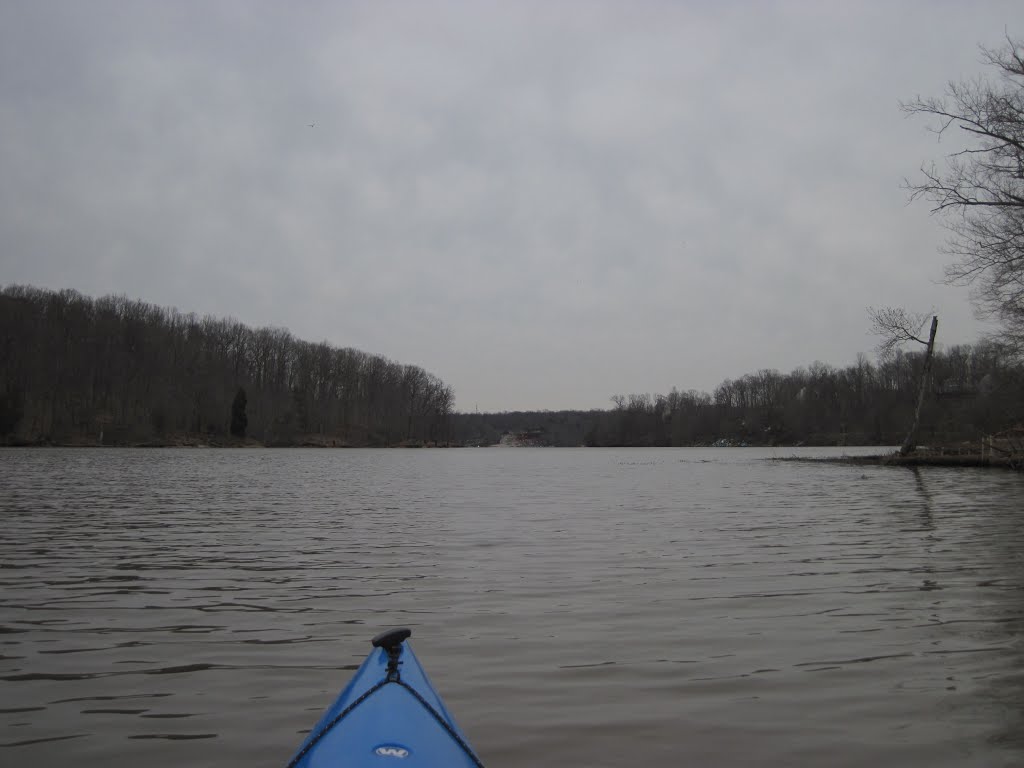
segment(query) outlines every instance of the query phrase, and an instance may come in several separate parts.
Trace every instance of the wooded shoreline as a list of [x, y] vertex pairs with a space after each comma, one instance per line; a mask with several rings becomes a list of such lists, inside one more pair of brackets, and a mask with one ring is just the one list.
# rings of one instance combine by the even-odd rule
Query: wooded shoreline
[[985, 342], [936, 350], [927, 377], [925, 355], [898, 351], [873, 363], [864, 354], [844, 369], [816, 361], [787, 373], [764, 369], [722, 382], [713, 392], [672, 388], [667, 394], [613, 395], [608, 409], [472, 413], [454, 411], [455, 391], [427, 370], [356, 350], [294, 339], [285, 328], [249, 328], [234, 320], [195, 316], [115, 296], [94, 300], [75, 292], [12, 286], [0, 290], [0, 446], [257, 447], [587, 446], [591, 447], [872, 446], [897, 445], [907, 439], [907, 427], [920, 415], [916, 444], [962, 445], [1024, 421], [1024, 361], [1001, 345]]

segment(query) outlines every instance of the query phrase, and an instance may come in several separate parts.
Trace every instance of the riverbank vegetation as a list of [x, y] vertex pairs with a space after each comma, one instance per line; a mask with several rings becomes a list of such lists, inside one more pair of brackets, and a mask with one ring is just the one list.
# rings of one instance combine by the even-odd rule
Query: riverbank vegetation
[[[359, 351], [296, 340], [285, 329], [251, 329], [235, 321], [196, 316], [116, 296], [93, 300], [74, 292], [10, 286], [0, 292], [0, 443], [28, 445], [299, 445], [322, 446], [467, 445], [641, 446], [746, 445], [897, 445], [903, 439], [918, 401], [924, 353], [897, 350], [873, 363], [864, 355], [843, 369], [817, 362], [786, 374], [767, 369], [722, 382], [713, 392], [673, 389], [667, 394], [616, 395], [607, 410], [474, 414], [453, 414], [453, 390], [427, 371]], [[1024, 422], [1024, 366], [1012, 350], [993, 341], [936, 350], [920, 420], [920, 443], [954, 447]]]
[[[900, 445], [917, 405], [924, 353], [898, 350], [875, 364], [862, 354], [854, 364], [840, 369], [819, 362], [786, 374], [767, 369], [722, 382], [712, 393], [674, 389], [666, 395], [635, 394], [614, 397], [611, 410], [479, 414], [458, 414], [453, 417], [453, 437], [462, 444], [498, 444], [506, 433], [528, 444], [610, 446], [775, 445]], [[972, 345], [960, 345], [934, 352], [928, 396], [923, 401], [918, 438], [923, 443], [952, 444], [979, 439], [1024, 420], [1024, 365], [1007, 349], [990, 341]]]
[[455, 400], [452, 389], [435, 376], [414, 365], [404, 365], [374, 354], [295, 339], [286, 329], [250, 328], [234, 320], [197, 316], [117, 296], [91, 299], [69, 289], [57, 292], [22, 286], [9, 286], [0, 291], [0, 443], [82, 445], [394, 445], [447, 440], [448, 418]]

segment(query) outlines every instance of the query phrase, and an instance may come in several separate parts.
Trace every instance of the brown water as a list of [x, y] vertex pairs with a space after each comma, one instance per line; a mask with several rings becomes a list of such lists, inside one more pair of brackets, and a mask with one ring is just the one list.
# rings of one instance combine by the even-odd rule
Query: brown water
[[0, 765], [126, 768], [281, 766], [369, 649], [368, 638], [388, 625], [411, 625], [418, 655], [487, 766], [1024, 766], [1024, 476], [998, 471], [879, 468], [764, 461], [796, 452], [749, 449], [491, 449], [442, 451], [0, 450]]

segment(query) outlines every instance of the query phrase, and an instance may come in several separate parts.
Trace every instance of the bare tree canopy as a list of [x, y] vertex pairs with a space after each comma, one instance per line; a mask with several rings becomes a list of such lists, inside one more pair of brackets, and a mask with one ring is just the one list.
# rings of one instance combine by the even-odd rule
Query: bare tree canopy
[[234, 320], [188, 314], [115, 295], [94, 300], [71, 290], [57, 292], [15, 285], [0, 288], [0, 443], [105, 444], [174, 443], [183, 439], [253, 438], [268, 445], [385, 445], [447, 442], [454, 395], [452, 388], [423, 369], [352, 349], [298, 340], [283, 328], [249, 328]]
[[932, 317], [931, 313], [917, 313], [909, 312], [901, 307], [868, 308], [871, 325], [871, 333], [881, 338], [877, 348], [878, 355], [884, 358], [890, 355], [905, 342], [915, 342], [925, 345], [929, 344], [923, 329]]
[[[673, 389], [666, 394], [616, 394], [606, 410], [484, 413], [461, 413], [452, 416], [454, 440], [459, 444], [486, 445], [498, 443], [504, 434], [520, 434], [556, 446], [636, 446], [784, 445], [899, 445], [904, 442], [919, 402], [926, 349], [915, 342], [874, 363], [863, 353], [849, 366], [837, 367], [817, 361], [787, 373], [767, 368], [722, 381], [712, 392]], [[1009, 356], [1003, 345], [983, 341], [975, 345], [956, 345], [934, 350], [929, 391], [920, 411], [918, 439], [932, 446], [953, 445], [1006, 429], [1024, 418], [1024, 363]]]
[[981, 48], [983, 61], [994, 68], [997, 76], [950, 83], [943, 98], [918, 98], [900, 105], [905, 113], [932, 118], [931, 130], [943, 138], [959, 128], [958, 135], [966, 140], [966, 146], [948, 155], [944, 167], [922, 167], [923, 181], [905, 183], [913, 199], [924, 197], [934, 203], [933, 213], [944, 214], [945, 225], [951, 234], [944, 251], [955, 259], [945, 272], [949, 283], [971, 285], [977, 308], [983, 316], [997, 320], [1004, 326], [1004, 341], [1024, 350], [1024, 42], [1008, 37], [1005, 45], [996, 49]]

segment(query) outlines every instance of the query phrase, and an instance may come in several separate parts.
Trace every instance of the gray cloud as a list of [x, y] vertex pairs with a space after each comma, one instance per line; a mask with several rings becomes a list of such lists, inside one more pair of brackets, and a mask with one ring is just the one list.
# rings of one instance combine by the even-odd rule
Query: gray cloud
[[229, 315], [253, 325], [287, 326], [299, 337], [357, 347], [422, 365], [455, 386], [460, 409], [604, 407], [612, 393], [712, 387], [723, 379], [767, 366], [787, 370], [817, 359], [843, 365], [871, 347], [864, 307], [891, 303], [939, 310], [946, 344], [974, 340], [980, 332], [963, 290], [941, 286], [943, 232], [922, 205], [907, 206], [899, 181], [948, 149], [897, 109], [898, 99], [940, 93], [946, 81], [979, 73], [977, 43], [995, 44], [1020, 15], [1016, 3], [675, 3], [646, 0], [638, 3], [326, 3], [8, 2], [0, 6], [0, 282], [75, 288], [92, 295], [116, 292], [188, 311]]

